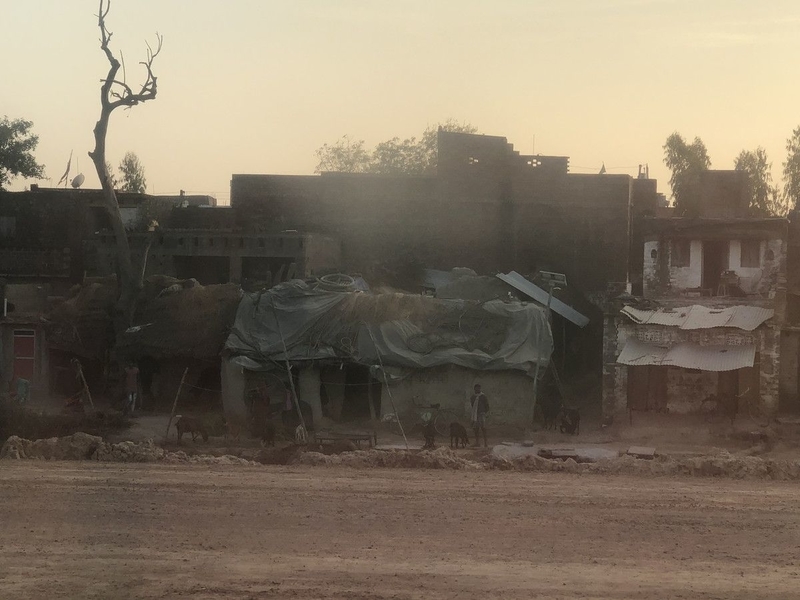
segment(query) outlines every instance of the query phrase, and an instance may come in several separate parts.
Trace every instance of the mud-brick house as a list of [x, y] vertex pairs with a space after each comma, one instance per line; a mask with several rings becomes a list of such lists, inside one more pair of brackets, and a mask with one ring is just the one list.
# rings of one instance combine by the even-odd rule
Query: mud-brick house
[[724, 406], [742, 411], [754, 408], [771, 415], [780, 409], [781, 383], [786, 367], [781, 360], [781, 340], [785, 323], [788, 234], [786, 218], [752, 218], [735, 211], [733, 216], [661, 217], [644, 218], [643, 297], [621, 296], [615, 299], [605, 317], [603, 356], [603, 414], [608, 417], [628, 409], [691, 413]]
[[180, 397], [183, 409], [219, 408], [220, 404], [220, 355], [234, 320], [242, 293], [237, 284], [200, 285], [195, 280], [181, 280], [160, 276], [153, 276], [146, 281], [142, 300], [133, 325], [117, 339], [114, 352], [119, 360], [135, 362], [138, 366], [146, 408], [169, 410], [183, 378], [184, 382]]
[[404, 415], [413, 410], [415, 404], [436, 403], [461, 415], [475, 382], [482, 383], [492, 403], [493, 422], [521, 425], [531, 422], [536, 374], [546, 367], [554, 347], [545, 309], [538, 305], [498, 300], [482, 302], [437, 299], [419, 295], [392, 293], [375, 294], [349, 291], [324, 285], [295, 280], [260, 293], [244, 295], [224, 351], [222, 374], [223, 399], [226, 415], [247, 416], [247, 390], [270, 387], [270, 402], [285, 402], [285, 391], [291, 386], [286, 366], [287, 358], [300, 402], [306, 405], [315, 424], [326, 418], [334, 422], [366, 421], [396, 411]]

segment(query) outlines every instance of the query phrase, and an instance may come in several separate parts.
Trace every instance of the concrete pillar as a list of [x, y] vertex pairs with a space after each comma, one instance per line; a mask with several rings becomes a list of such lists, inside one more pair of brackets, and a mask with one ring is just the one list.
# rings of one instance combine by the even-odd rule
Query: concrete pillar
[[299, 382], [297, 392], [299, 396], [299, 400], [308, 404], [312, 411], [313, 420], [315, 424], [321, 423], [323, 418], [320, 390], [321, 381], [320, 374], [320, 369], [315, 367], [308, 367], [300, 370], [299, 375]]
[[224, 413], [227, 419], [234, 418], [246, 419], [247, 415], [247, 406], [245, 400], [245, 387], [246, 381], [243, 369], [242, 367], [231, 362], [227, 358], [222, 358], [221, 373], [221, 393]]
[[345, 390], [345, 370], [337, 367], [331, 367], [326, 370], [322, 377], [329, 402], [328, 407], [328, 413], [331, 419], [335, 421], [340, 421], [344, 398]]

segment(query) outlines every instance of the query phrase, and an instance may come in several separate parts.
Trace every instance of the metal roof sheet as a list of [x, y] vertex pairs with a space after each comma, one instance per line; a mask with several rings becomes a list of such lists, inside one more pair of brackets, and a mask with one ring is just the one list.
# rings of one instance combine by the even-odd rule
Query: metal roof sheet
[[755, 329], [774, 316], [774, 310], [760, 307], [743, 305], [724, 308], [713, 308], [700, 305], [694, 305], [685, 307], [668, 309], [662, 308], [655, 311], [649, 310], [641, 310], [627, 305], [620, 311], [635, 322], [641, 324], [672, 326], [685, 330], [708, 329], [718, 327], [728, 327], [751, 331]]
[[512, 271], [507, 274], [499, 273], [496, 276], [503, 281], [546, 307], [550, 298], [550, 309], [580, 327], [585, 327], [589, 322], [589, 318], [555, 297], [550, 297], [550, 293], [531, 282], [515, 271]]
[[736, 346], [702, 346], [688, 342], [669, 347], [649, 344], [633, 338], [628, 341], [617, 359], [617, 363], [632, 366], [652, 365], [659, 366], [672, 366], [718, 372], [725, 371], [730, 371], [753, 366], [755, 359], [755, 345], [751, 344]]

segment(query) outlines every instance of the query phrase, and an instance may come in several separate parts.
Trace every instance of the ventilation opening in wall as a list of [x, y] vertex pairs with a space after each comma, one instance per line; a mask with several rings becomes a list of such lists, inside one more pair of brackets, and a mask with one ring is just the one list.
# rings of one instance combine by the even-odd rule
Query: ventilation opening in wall
[[650, 255], [651, 259], [653, 260], [657, 260], [658, 254], [658, 253], [657, 249], [652, 249]]

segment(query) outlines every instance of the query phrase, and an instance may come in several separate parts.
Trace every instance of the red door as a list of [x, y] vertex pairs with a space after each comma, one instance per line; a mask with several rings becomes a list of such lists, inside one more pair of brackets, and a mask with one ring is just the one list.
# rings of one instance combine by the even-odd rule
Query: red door
[[14, 376], [33, 382], [35, 370], [35, 330], [14, 330], [13, 334], [14, 338]]

